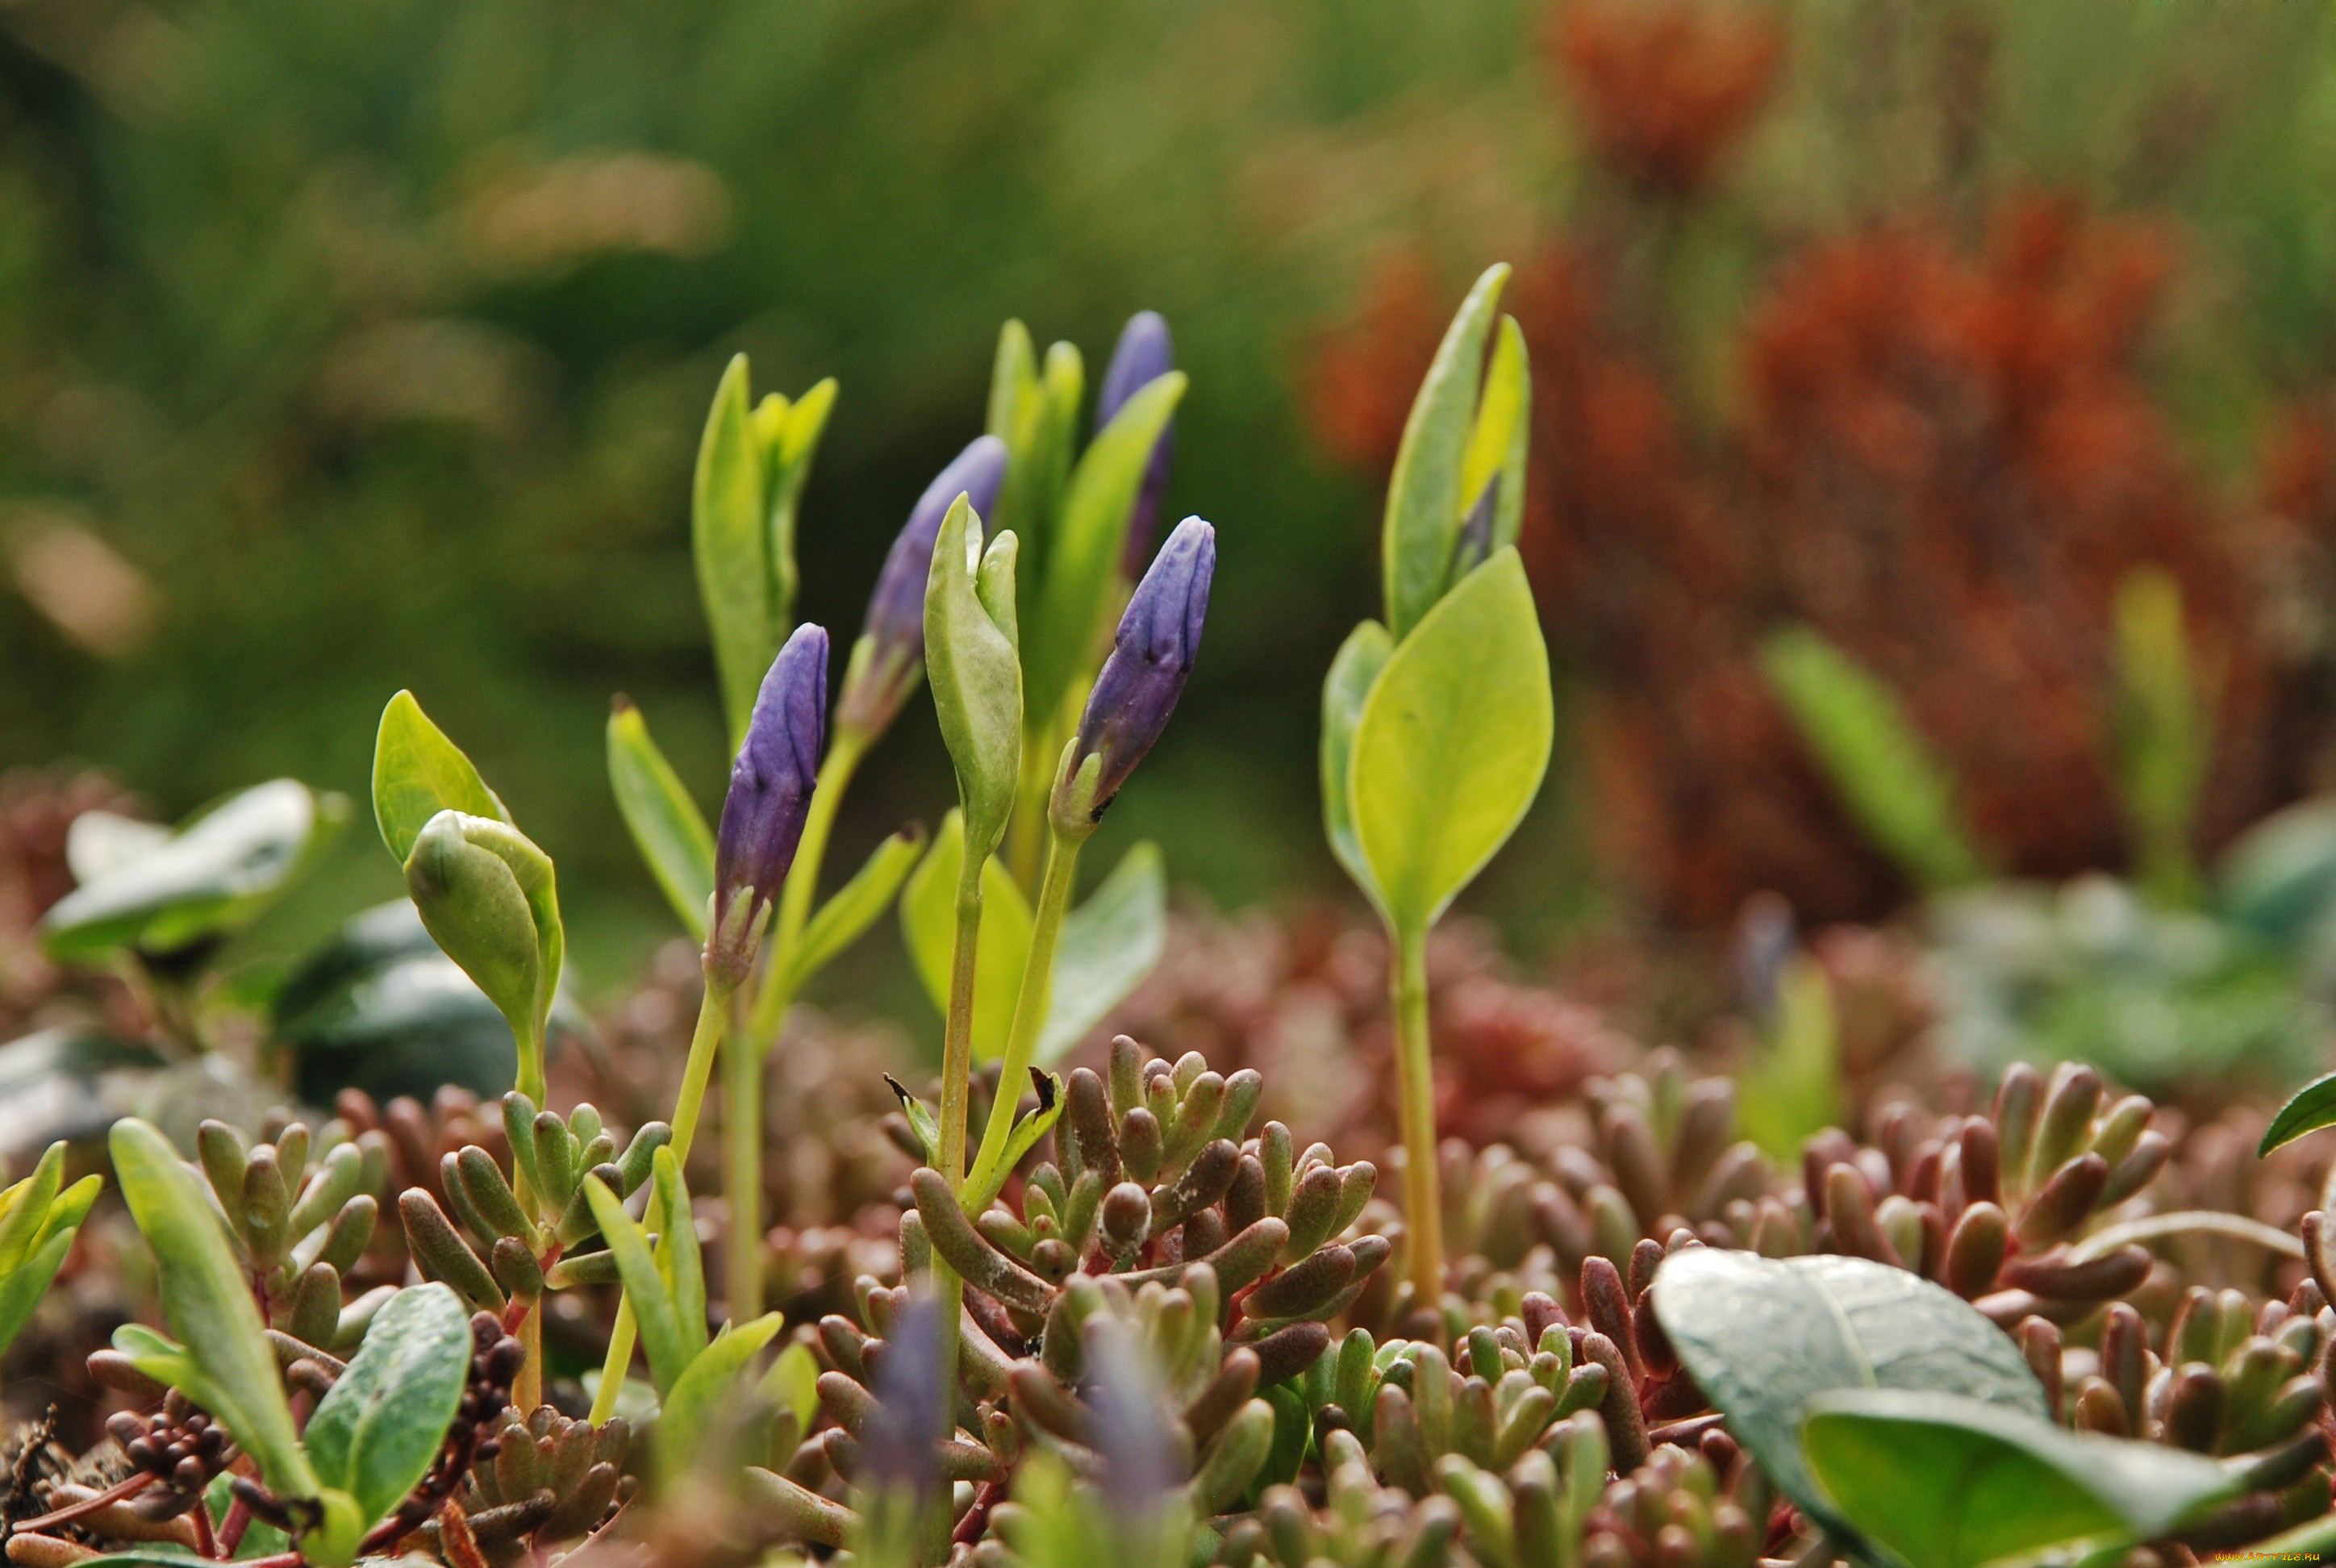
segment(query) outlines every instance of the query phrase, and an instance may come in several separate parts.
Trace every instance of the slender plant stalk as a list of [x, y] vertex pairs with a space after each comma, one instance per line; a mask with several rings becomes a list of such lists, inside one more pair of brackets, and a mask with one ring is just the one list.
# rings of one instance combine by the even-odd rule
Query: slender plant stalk
[[1003, 1060], [1001, 1077], [972, 1172], [962, 1193], [968, 1203], [997, 1178], [1020, 1096], [1018, 1087], [1027, 1074], [1049, 1008], [1055, 955], [1060, 929], [1068, 907], [1083, 839], [1068, 839], [1058, 832], [1051, 833], [1031, 940]]
[[[685, 1165], [703, 1107], [707, 1085], [723, 1033], [723, 1025], [731, 1002], [734, 988], [716, 984], [709, 976], [686, 1062], [684, 1076], [673, 1120], [672, 1147], [676, 1163]], [[614, 1415], [618, 1395], [631, 1361], [638, 1329], [634, 1310], [628, 1294], [621, 1300], [590, 1418], [596, 1426]]]
[[797, 854], [782, 890], [773, 941], [746, 1021], [725, 1063], [724, 1153], [728, 1219], [725, 1244], [725, 1286], [733, 1323], [744, 1323], [762, 1315], [764, 1302], [762, 1180], [765, 1061], [777, 1047], [800, 978], [793, 972], [840, 803], [868, 743], [856, 730], [838, 730], [831, 745], [808, 807]]
[[[969, 849], [961, 869], [957, 896], [950, 995], [945, 1030], [939, 1146], [936, 1153], [937, 1170], [954, 1192], [961, 1183], [969, 1117], [972, 1031], [985, 857], [973, 855]], [[932, 1262], [939, 1301], [944, 1421], [953, 1430], [964, 1281], [938, 1254]]]
[[515, 1087], [540, 1108], [547, 1104], [546, 1053], [547, 1049], [545, 1020], [539, 1015], [528, 1037], [518, 1042]]
[[1021, 774], [1017, 791], [1015, 809], [1009, 822], [1006, 852], [1007, 867], [1025, 893], [1035, 896], [1039, 881], [1042, 847], [1046, 838], [1048, 797], [1053, 783], [1052, 759], [1061, 747], [1054, 735], [1055, 726], [1048, 724], [1039, 734], [1025, 734]]
[[1409, 1259], [1416, 1304], [1433, 1309], [1442, 1302], [1444, 1267], [1424, 931], [1397, 933], [1391, 991], [1396, 1027], [1400, 1120], [1406, 1159], [1406, 1204], [1409, 1235]]

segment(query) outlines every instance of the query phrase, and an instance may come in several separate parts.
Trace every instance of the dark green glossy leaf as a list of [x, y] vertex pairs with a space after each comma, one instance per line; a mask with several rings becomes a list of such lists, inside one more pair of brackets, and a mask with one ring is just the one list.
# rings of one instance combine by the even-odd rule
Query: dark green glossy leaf
[[1906, 1271], [1852, 1257], [1819, 1256], [1776, 1261], [1727, 1249], [1696, 1248], [1674, 1253], [1657, 1271], [1651, 1291], [1658, 1319], [1684, 1366], [1778, 1488], [1797, 1505], [1854, 1540], [1854, 1530], [1817, 1488], [1803, 1459], [1801, 1428], [1818, 1397], [1839, 1390], [1878, 1388], [1922, 1390], [1971, 1397], [2037, 1419], [2049, 1417], [2041, 1388], [2011, 1339], [1968, 1302]]
[[469, 1376], [472, 1347], [467, 1314], [452, 1290], [433, 1283], [402, 1289], [375, 1316], [355, 1357], [317, 1406], [306, 1428], [304, 1440], [320, 1482], [353, 1495], [366, 1527], [386, 1516], [431, 1467], [458, 1407]]
[[1351, 747], [1348, 790], [1358, 842], [1397, 931], [1425, 930], [1507, 840], [1537, 794], [1550, 755], [1553, 719], [1550, 670], [1533, 600], [1517, 552], [1508, 548], [1493, 556], [1431, 609], [1408, 637], [1398, 641], [1366, 698]]
[[640, 710], [620, 698], [610, 716], [607, 733], [608, 769], [619, 812], [641, 855], [686, 929], [696, 940], [704, 941], [714, 885], [715, 839], [706, 819], [650, 735]]
[[310, 864], [347, 817], [341, 796], [319, 796], [295, 780], [278, 779], [242, 792], [207, 810], [144, 854], [121, 862], [52, 906], [41, 921], [44, 950], [59, 961], [85, 960], [127, 948], [157, 956], [175, 953], [239, 930], [269, 907]]
[[1842, 1516], [1912, 1568], [1973, 1568], [2005, 1560], [2027, 1561], [2053, 1547], [2092, 1551], [2166, 1534], [2244, 1490], [2243, 1475], [2203, 1456], [2162, 1445], [2070, 1433], [2044, 1418], [1958, 1395], [1867, 1388], [1822, 1396], [1803, 1428], [1807, 1464]]
[[2313, 1131], [2336, 1124], [2336, 1072], [2314, 1079], [2292, 1095], [2275, 1115], [2259, 1142], [2258, 1154], [2260, 1157]]

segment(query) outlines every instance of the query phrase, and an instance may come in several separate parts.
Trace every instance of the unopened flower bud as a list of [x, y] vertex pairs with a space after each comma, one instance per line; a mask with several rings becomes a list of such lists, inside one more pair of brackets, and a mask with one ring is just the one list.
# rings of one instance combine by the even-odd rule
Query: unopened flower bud
[[[1096, 424], [1105, 426], [1138, 390], [1173, 369], [1173, 342], [1166, 322], [1158, 313], [1146, 310], [1132, 317], [1124, 328], [1098, 392]], [[1148, 556], [1173, 459], [1175, 430], [1172, 420], [1163, 430], [1153, 449], [1128, 525], [1122, 570], [1128, 578], [1135, 577]]]
[[716, 840], [715, 905], [706, 949], [708, 973], [734, 986], [746, 979], [768, 911], [793, 863], [816, 781], [824, 739], [829, 641], [825, 629], [809, 624], [796, 628], [772, 664], [762, 684], [725, 796]]
[[1211, 525], [1195, 516], [1179, 524], [1139, 583], [1115, 632], [1114, 648], [1096, 679], [1055, 790], [1050, 814], [1057, 832], [1076, 833], [1091, 828], [1161, 735], [1183, 691], [1197, 654], [1215, 565], [1215, 534]]
[[925, 489], [891, 548], [870, 599], [862, 632], [854, 646], [837, 705], [837, 727], [871, 739], [887, 727], [921, 677], [925, 645], [924, 604], [935, 542], [950, 505], [962, 493], [977, 516], [992, 516], [1008, 463], [1008, 447], [996, 436], [984, 435], [970, 443]]

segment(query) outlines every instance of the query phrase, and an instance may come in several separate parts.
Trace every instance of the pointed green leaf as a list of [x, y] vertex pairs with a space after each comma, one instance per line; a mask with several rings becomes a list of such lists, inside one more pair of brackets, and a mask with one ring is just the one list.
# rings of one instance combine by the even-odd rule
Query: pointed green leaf
[[65, 1226], [40, 1242], [33, 1254], [0, 1276], [0, 1350], [5, 1350], [29, 1320], [56, 1275], [77, 1234], [77, 1226]]
[[66, 1147], [63, 1140], [49, 1144], [32, 1174], [0, 1193], [0, 1272], [14, 1268], [37, 1242], [60, 1191]]
[[1485, 348], [1498, 297], [1511, 269], [1504, 263], [1487, 269], [1471, 288], [1442, 340], [1407, 418], [1389, 483], [1382, 544], [1387, 625], [1400, 642], [1445, 590], [1464, 507], [1459, 487], [1477, 404]]
[[1118, 571], [1134, 509], [1154, 447], [1186, 387], [1186, 376], [1171, 371], [1134, 393], [1089, 445], [1072, 475], [1058, 528], [1046, 543], [1042, 583], [1023, 643], [1027, 716], [1054, 716], [1076, 677], [1094, 656], [1118, 595]]
[[1326, 835], [1336, 858], [1384, 917], [1386, 906], [1357, 836], [1351, 795], [1353, 740], [1369, 692], [1395, 649], [1392, 638], [1379, 622], [1367, 619], [1355, 628], [1339, 649], [1326, 677], [1323, 693], [1320, 750], [1320, 774]]
[[2012, 1339], [1973, 1307], [1942, 1288], [1902, 1269], [1853, 1257], [1815, 1256], [1776, 1261], [1727, 1249], [1699, 1248], [1675, 1252], [1658, 1268], [1651, 1298], [1660, 1326], [1698, 1388], [1728, 1418], [1728, 1428], [1788, 1499], [1848, 1540], [1858, 1539], [1854, 1526], [1816, 1486], [1802, 1455], [1801, 1427], [1819, 1397], [1835, 1390], [1882, 1388], [1963, 1395], [2038, 1419], [2049, 1417], [2042, 1389]]
[[423, 711], [410, 691], [400, 690], [385, 706], [378, 727], [373, 770], [373, 797], [377, 826], [391, 853], [402, 865], [411, 854], [414, 839], [432, 817], [446, 809], [510, 822], [509, 813], [468, 758]]
[[[1489, 485], [1497, 480], [1499, 487], [1486, 551], [1516, 543], [1520, 532], [1530, 443], [1531, 394], [1530, 368], [1523, 331], [1514, 317], [1503, 317], [1463, 466], [1457, 499], [1464, 519]], [[1455, 565], [1455, 581], [1477, 563], [1473, 560]]]
[[784, 412], [763, 441], [768, 487], [766, 532], [772, 582], [773, 625], [781, 640], [792, 628], [799, 579], [796, 554], [797, 513], [814, 453], [837, 394], [838, 385], [832, 377], [819, 382], [790, 404], [775, 398]]
[[1493, 556], [1436, 605], [1408, 637], [1398, 642], [1367, 697], [1353, 741], [1348, 776], [1358, 842], [1397, 930], [1418, 931], [1432, 924], [1514, 832], [1539, 791], [1552, 747], [1552, 704], [1549, 667], [1533, 600], [1516, 551], [1508, 548]]
[[[1012, 809], [1021, 765], [1022, 669], [1015, 639], [1011, 579], [983, 570], [984, 563], [998, 560], [996, 544], [987, 555], [981, 550], [981, 522], [960, 494], [945, 515], [933, 554], [924, 609], [927, 672], [940, 729], [953, 765], [970, 841], [985, 857], [997, 848]], [[981, 573], [987, 593], [977, 592], [977, 572]], [[1010, 533], [998, 542], [1010, 551]]]
[[1032, 1079], [1039, 1085], [1040, 1101], [1032, 1110], [1016, 1117], [994, 1167], [978, 1160], [962, 1197], [968, 1210], [979, 1213], [994, 1201], [1017, 1166], [1058, 1123], [1065, 1109], [1063, 1081], [1057, 1076], [1032, 1069]]
[[2244, 1490], [2244, 1474], [2167, 1445], [2069, 1433], [2045, 1418], [1952, 1394], [1863, 1388], [1820, 1397], [1803, 1430], [1804, 1449], [1809, 1466], [1840, 1514], [1910, 1568], [1976, 1568], [2003, 1561], [2029, 1561], [2053, 1547], [2088, 1553], [2165, 1535]]
[[758, 1391], [769, 1401], [795, 1415], [800, 1431], [809, 1433], [816, 1418], [820, 1404], [816, 1388], [819, 1368], [816, 1360], [805, 1345], [792, 1343], [776, 1357], [758, 1384]]
[[387, 1516], [430, 1469], [460, 1405], [468, 1379], [473, 1347], [468, 1317], [456, 1295], [443, 1284], [431, 1283], [399, 1290], [375, 1315], [356, 1354], [318, 1404], [305, 1430], [304, 1441], [321, 1483], [351, 1494], [367, 1528]]
[[2336, 1124], [2336, 1072], [2311, 1081], [2291, 1096], [2270, 1122], [2258, 1145], [2259, 1157], [2318, 1129]]
[[620, 698], [611, 714], [607, 731], [608, 767], [618, 810], [644, 860], [691, 937], [704, 941], [714, 881], [714, 836], [704, 817], [649, 734], [641, 710]]
[[1033, 1056], [1040, 1066], [1059, 1061], [1136, 989], [1157, 965], [1167, 940], [1164, 862], [1157, 846], [1146, 841], [1131, 847], [1105, 881], [1064, 920], [1058, 939], [1047, 1013]]
[[1843, 802], [1867, 836], [1925, 891], [1941, 891], [1982, 879], [1988, 872], [1956, 805], [1952, 783], [1888, 686], [1812, 628], [1796, 626], [1770, 636], [1759, 652], [1764, 673]]
[[673, 1302], [684, 1345], [693, 1357], [707, 1345], [706, 1302], [702, 1258], [692, 1207], [676, 1157], [669, 1144], [657, 1147], [653, 1154], [652, 1192], [647, 1213], [657, 1231], [655, 1260]]
[[621, 1203], [599, 1178], [588, 1176], [584, 1183], [587, 1202], [616, 1261], [628, 1300], [632, 1302], [642, 1346], [648, 1360], [653, 1382], [661, 1396], [670, 1388], [686, 1368], [696, 1351], [686, 1339], [672, 1294], [641, 1226], [625, 1210]]
[[926, 840], [922, 827], [913, 825], [885, 839], [845, 886], [829, 898], [806, 922], [792, 959], [788, 985], [791, 994], [859, 938], [881, 917], [924, 852]]
[[163, 1316], [178, 1347], [146, 1329], [118, 1334], [116, 1343], [222, 1422], [237, 1441], [258, 1464], [268, 1485], [287, 1496], [315, 1497], [320, 1487], [300, 1445], [263, 1322], [223, 1219], [209, 1196], [207, 1187], [158, 1129], [138, 1118], [125, 1118], [113, 1125], [108, 1139], [114, 1172], [131, 1215], [157, 1259]]
[[885, 1082], [894, 1094], [911, 1133], [921, 1149], [924, 1164], [937, 1164], [939, 1137], [939, 1121], [932, 1109], [916, 1096], [896, 1078], [887, 1073]]
[[768, 531], [768, 483], [762, 443], [753, 426], [747, 358], [741, 353], [731, 359], [717, 386], [701, 441], [693, 483], [693, 545], [696, 570], [733, 746], [742, 742], [759, 685], [780, 645], [785, 629], [777, 624]]
[[86, 882], [49, 909], [39, 924], [45, 953], [57, 961], [88, 960], [127, 948], [161, 956], [241, 929], [275, 903], [316, 861], [347, 818], [347, 804], [339, 795], [319, 795], [287, 777], [243, 790], [198, 814], [157, 846]]
[[[994, 1060], [1003, 1055], [1032, 933], [1033, 917], [1027, 900], [1004, 866], [992, 857], [984, 866], [982, 914], [976, 954], [977, 970], [972, 1043], [976, 1061]], [[920, 979], [937, 1008], [946, 1014], [951, 979], [956, 922], [956, 894], [964, 850], [961, 815], [954, 811], [945, 819], [930, 847], [903, 887], [900, 906], [903, 938]]]
[[742, 1379], [746, 1368], [784, 1325], [784, 1315], [773, 1312], [742, 1326], [727, 1328], [697, 1354], [664, 1398], [656, 1430], [657, 1456], [661, 1475], [676, 1476], [686, 1470], [697, 1453], [713, 1416], [725, 1398], [743, 1392]]

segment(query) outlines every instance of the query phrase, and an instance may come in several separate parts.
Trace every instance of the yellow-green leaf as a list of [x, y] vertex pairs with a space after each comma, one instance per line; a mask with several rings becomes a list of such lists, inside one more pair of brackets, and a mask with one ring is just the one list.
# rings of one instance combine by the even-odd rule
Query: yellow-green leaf
[[1326, 834], [1334, 855], [1384, 917], [1385, 904], [1358, 838], [1353, 818], [1351, 761], [1354, 738], [1368, 693], [1394, 651], [1394, 643], [1385, 627], [1376, 620], [1365, 620], [1351, 632], [1335, 657], [1325, 680], [1322, 703], [1320, 774]]
[[1398, 931], [1424, 931], [1504, 843], [1529, 808], [1543, 781], [1552, 740], [1552, 701], [1547, 656], [1531, 592], [1515, 550], [1504, 548], [1454, 588], [1395, 648], [1367, 697], [1353, 743], [1348, 772], [1358, 842]]
[[743, 741], [759, 685], [780, 645], [785, 629], [777, 624], [769, 549], [767, 479], [763, 444], [754, 429], [747, 359], [742, 353], [732, 358], [717, 386], [701, 441], [693, 482], [693, 544], [696, 565], [733, 746]]
[[610, 715], [607, 734], [608, 767], [618, 809], [638, 849], [687, 931], [699, 941], [704, 941], [714, 882], [714, 837], [708, 824], [650, 735], [640, 709], [620, 699]]
[[1445, 591], [1463, 509], [1470, 499], [1461, 496], [1461, 480], [1477, 404], [1484, 350], [1499, 294], [1511, 271], [1505, 264], [1497, 264], [1482, 274], [1450, 324], [1409, 413], [1389, 482], [1382, 545], [1387, 624], [1400, 641]]
[[400, 690], [385, 706], [378, 727], [373, 770], [373, 794], [377, 824], [390, 852], [402, 865], [410, 856], [415, 838], [430, 819], [444, 809], [509, 822], [511, 816], [468, 758], [422, 710], [410, 690]]
[[[994, 1060], [1003, 1055], [1034, 925], [1028, 902], [1002, 864], [993, 857], [984, 865], [982, 912], [978, 943], [972, 1047], [976, 1061]], [[937, 1008], [946, 1015], [952, 975], [958, 882], [965, 852], [961, 814], [953, 811], [944, 821], [929, 851], [904, 884], [900, 906], [903, 937], [918, 976]]]

